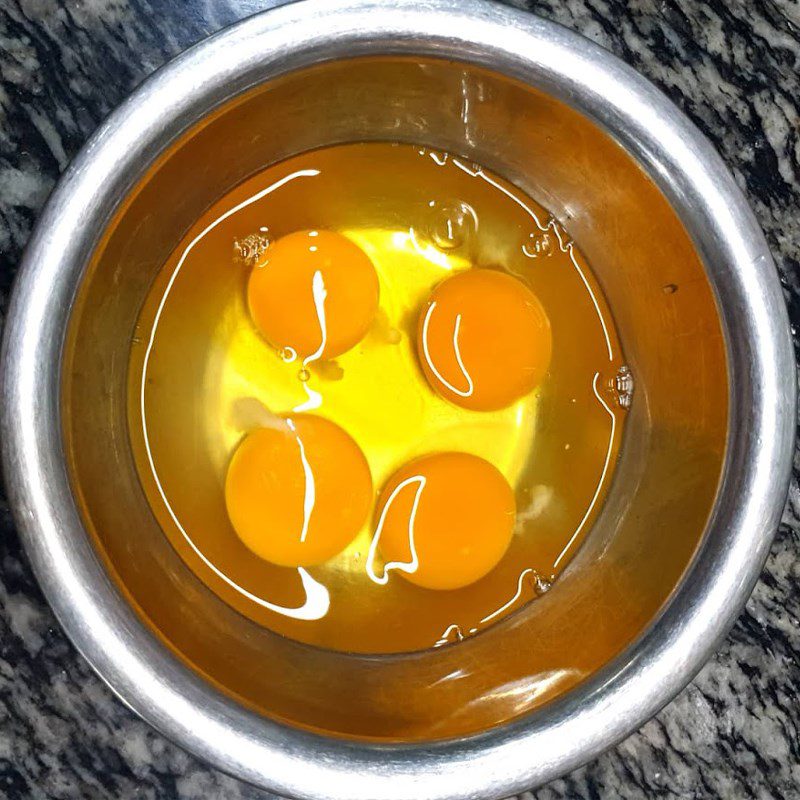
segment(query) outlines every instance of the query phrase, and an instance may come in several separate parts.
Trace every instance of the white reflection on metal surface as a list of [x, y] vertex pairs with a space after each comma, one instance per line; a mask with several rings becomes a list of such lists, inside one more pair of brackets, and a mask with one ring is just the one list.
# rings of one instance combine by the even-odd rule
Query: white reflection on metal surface
[[[511, 682], [493, 691], [486, 697], [487, 701], [502, 699], [513, 702], [512, 708], [518, 713], [524, 710], [538, 697], [544, 693], [552, 690], [565, 680], [583, 676], [583, 671], [572, 668], [546, 671], [532, 677], [526, 677], [517, 681]], [[473, 702], [472, 707], [478, 704]]]

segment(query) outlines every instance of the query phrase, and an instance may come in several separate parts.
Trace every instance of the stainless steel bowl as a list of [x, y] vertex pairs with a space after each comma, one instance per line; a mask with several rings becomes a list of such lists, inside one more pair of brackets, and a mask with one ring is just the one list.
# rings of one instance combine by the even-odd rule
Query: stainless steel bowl
[[[234, 775], [285, 795], [337, 799], [500, 797], [542, 783], [586, 761], [642, 724], [690, 680], [738, 614], [759, 574], [783, 506], [788, 480], [795, 422], [794, 366], [784, 302], [765, 240], [730, 174], [704, 137], [661, 93], [610, 54], [567, 30], [517, 11], [472, 0], [385, 3], [311, 0], [250, 18], [190, 50], [149, 79], [95, 134], [55, 190], [28, 246], [7, 319], [2, 364], [3, 452], [7, 485], [21, 534], [44, 591], [73, 642], [125, 703], [173, 740]], [[125, 370], [137, 309], [164, 256], [210, 201], [256, 169], [292, 153], [336, 141], [397, 138], [460, 152], [514, 180], [566, 221], [594, 268], [611, 304], [638, 385], [623, 452], [606, 508], [574, 562], [542, 601], [465, 643], [418, 658], [362, 659], [297, 646], [246, 621], [203, 588], [170, 548], [143, 500], [126, 441]], [[583, 667], [573, 676], [548, 671], [544, 634], [565, 637]], [[581, 653], [582, 632], [613, 618], [601, 645]]]

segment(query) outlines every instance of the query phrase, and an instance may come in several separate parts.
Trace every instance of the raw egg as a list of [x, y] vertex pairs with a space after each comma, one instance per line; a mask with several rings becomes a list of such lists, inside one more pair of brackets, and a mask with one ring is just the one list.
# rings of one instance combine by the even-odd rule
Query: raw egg
[[372, 323], [378, 307], [379, 285], [374, 267], [368, 256], [355, 244], [342, 234], [321, 230], [295, 232], [282, 237], [268, 247], [250, 275], [247, 294], [250, 313], [261, 334], [276, 348], [283, 351], [288, 349], [304, 360], [331, 359], [354, 347], [364, 336]]
[[225, 500], [231, 523], [242, 542], [260, 557], [275, 564], [294, 567], [318, 564], [334, 556], [347, 546], [365, 522], [372, 502], [372, 479], [366, 459], [356, 442], [339, 426], [321, 417], [302, 414], [284, 418], [276, 417], [273, 425], [255, 430], [247, 435], [235, 451], [228, 468], [225, 485]]
[[485, 269], [469, 269], [442, 282], [432, 293], [420, 318], [417, 345], [419, 360], [430, 386], [445, 399], [464, 408], [483, 411], [504, 408], [527, 394], [541, 382], [549, 366], [552, 346], [549, 320], [537, 296], [521, 281], [503, 272]]
[[[530, 602], [559, 575], [592, 530], [615, 471], [635, 376], [626, 363], [611, 310], [581, 248], [546, 209], [501, 176], [454, 154], [410, 144], [385, 141], [335, 145], [298, 154], [255, 173], [205, 209], [166, 258], [142, 306], [129, 352], [127, 418], [132, 450], [147, 501], [174, 550], [213, 595], [266, 631], [328, 651], [373, 655], [413, 653], [471, 637]], [[397, 725], [381, 727], [388, 736], [405, 732], [401, 702]], [[570, 668], [576, 648], [553, 652]], [[76, 381], [64, 398], [79, 397], [82, 382]], [[285, 681], [304, 680], [304, 671], [288, 672]], [[80, 351], [64, 354], [80, 368]]]
[[374, 540], [384, 560], [384, 572], [376, 582], [385, 582], [387, 574], [393, 569], [414, 584], [431, 589], [457, 589], [468, 585], [487, 575], [499, 562], [509, 546], [514, 528], [516, 509], [514, 494], [508, 482], [499, 470], [486, 460], [474, 455], [458, 452], [444, 452], [420, 457], [408, 463], [392, 475], [380, 496], [377, 527]]

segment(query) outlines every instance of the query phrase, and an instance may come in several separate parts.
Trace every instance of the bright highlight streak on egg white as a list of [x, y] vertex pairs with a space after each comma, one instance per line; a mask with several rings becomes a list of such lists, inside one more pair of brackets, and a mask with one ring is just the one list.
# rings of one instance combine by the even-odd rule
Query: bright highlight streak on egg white
[[303, 364], [305, 366], [319, 359], [323, 354], [327, 341], [327, 330], [325, 308], [325, 302], [327, 295], [323, 276], [320, 270], [315, 270], [312, 280], [312, 294], [316, 313], [320, 330], [321, 341], [319, 347], [315, 352], [304, 359]]
[[434, 643], [433, 647], [440, 647], [449, 642], [449, 638], [452, 633], [455, 633], [457, 641], [461, 641], [465, 638], [458, 624], [450, 624], [443, 632], [438, 640]]
[[305, 482], [304, 491], [304, 516], [300, 539], [301, 543], [304, 543], [307, 537], [311, 517], [315, 504], [315, 482], [312, 470], [308, 461], [303, 443], [296, 431], [296, 427], [291, 419], [287, 419], [287, 424], [295, 436], [299, 449], [301, 461], [304, 473]]
[[216, 576], [241, 595], [262, 607], [290, 618], [307, 621], [320, 619], [326, 615], [330, 606], [330, 596], [326, 587], [314, 580], [304, 568], [297, 567], [306, 599], [302, 605], [294, 608], [277, 605], [248, 591], [213, 564], [197, 546], [180, 521], [166, 495], [154, 463], [147, 425], [145, 398], [148, 368], [158, 327], [168, 298], [179, 274], [190, 253], [208, 234], [228, 218], [292, 181], [304, 177], [315, 177], [321, 173], [317, 169], [295, 171], [241, 202], [214, 220], [190, 242], [182, 254], [170, 278], [157, 308], [144, 355], [140, 393], [140, 410], [144, 443], [149, 466], [159, 494], [169, 515], [176, 527], [195, 554]]
[[[393, 490], [383, 508], [368, 552], [366, 563], [366, 571], [369, 578], [376, 584], [383, 585], [388, 583], [388, 573], [392, 570], [396, 569], [409, 574], [415, 573], [419, 566], [419, 561], [415, 545], [414, 530], [415, 521], [422, 492], [426, 484], [427, 480], [423, 475], [417, 475], [404, 480]], [[414, 483], [418, 484], [408, 522], [408, 537], [411, 561], [407, 562], [394, 561], [385, 564], [382, 576], [377, 575], [374, 568], [374, 561], [382, 532], [388, 512], [395, 499], [404, 488]]]
[[516, 592], [512, 598], [503, 605], [488, 615], [481, 619], [482, 624], [490, 621], [514, 605], [522, 595], [523, 587], [523, 582], [526, 576], [534, 572], [533, 568], [527, 568], [519, 575]]
[[314, 410], [322, 406], [322, 395], [318, 392], [312, 389], [306, 384], [304, 382], [303, 387], [307, 396], [307, 400], [292, 409], [296, 413], [301, 413]]
[[426, 361], [432, 372], [441, 383], [451, 391], [461, 397], [470, 397], [474, 391], [474, 384], [472, 379], [465, 367], [461, 355], [458, 340], [462, 316], [458, 314], [455, 321], [453, 337], [453, 348], [458, 366], [467, 382], [467, 390], [460, 390], [447, 381], [438, 370], [434, 364], [430, 355], [428, 344], [428, 332], [430, 320], [437, 303], [435, 301], [430, 304], [423, 321], [422, 339], [423, 351]]
[[[316, 270], [312, 279], [312, 294], [321, 337], [321, 341], [317, 350], [302, 361], [304, 368], [321, 357], [327, 344], [327, 329], [325, 307], [325, 301], [327, 297], [327, 292], [321, 271]], [[307, 397], [306, 401], [293, 408], [293, 412], [300, 413], [314, 410], [322, 406], [322, 394], [309, 387], [306, 383], [302, 384]], [[313, 231], [309, 234], [315, 236], [317, 232]]]

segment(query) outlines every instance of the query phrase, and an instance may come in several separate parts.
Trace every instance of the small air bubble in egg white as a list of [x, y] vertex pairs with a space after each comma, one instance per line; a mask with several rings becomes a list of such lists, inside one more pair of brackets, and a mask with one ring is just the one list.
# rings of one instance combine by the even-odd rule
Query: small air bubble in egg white
[[432, 210], [427, 229], [428, 237], [438, 249], [445, 251], [464, 246], [473, 238], [478, 228], [478, 218], [476, 213], [470, 205], [462, 201], [448, 201], [430, 206]]

